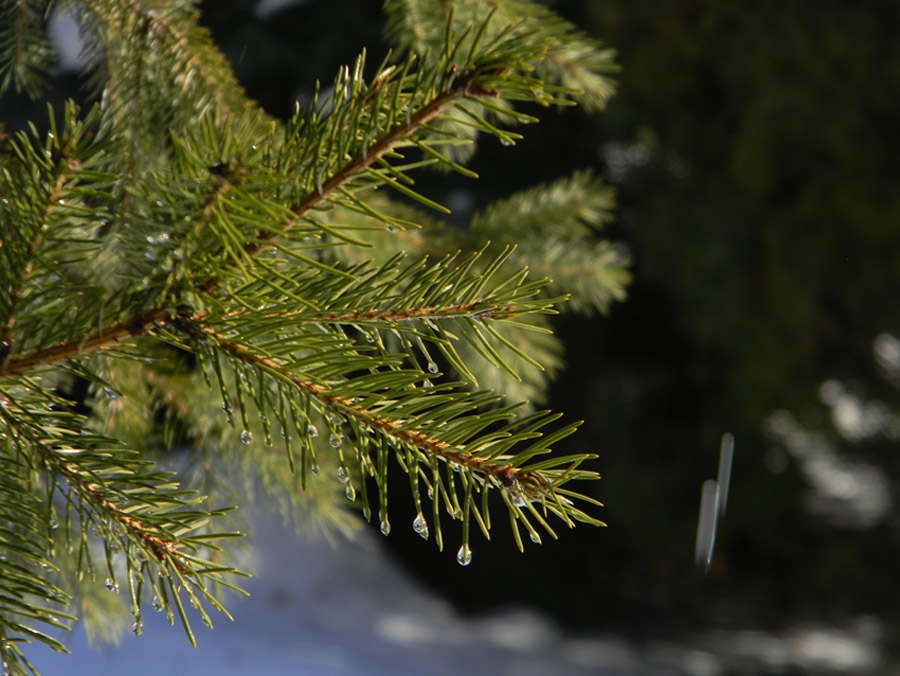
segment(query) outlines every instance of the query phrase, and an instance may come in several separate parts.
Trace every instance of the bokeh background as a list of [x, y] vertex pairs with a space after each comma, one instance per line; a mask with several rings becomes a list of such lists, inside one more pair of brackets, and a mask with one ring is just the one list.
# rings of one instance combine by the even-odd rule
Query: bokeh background
[[[800, 0], [559, 0], [549, 5], [618, 52], [618, 91], [605, 112], [591, 116], [575, 110], [544, 112], [513, 151], [485, 142], [473, 161], [481, 181], [444, 176], [422, 177], [423, 192], [452, 207], [459, 223], [483, 206], [518, 189], [591, 167], [617, 189], [617, 217], [604, 233], [631, 250], [634, 279], [627, 299], [599, 318], [562, 314], [556, 325], [566, 344], [566, 366], [552, 386], [549, 405], [585, 422], [570, 448], [596, 451], [606, 529], [579, 528], [520, 556], [501, 527], [490, 544], [473, 542], [476, 560], [466, 569], [406, 528], [376, 540], [390, 562], [471, 620], [512, 607], [528, 607], [563, 631], [689, 645], [715, 657], [652, 673], [739, 674], [900, 673], [900, 529], [896, 506], [900, 476], [900, 119], [900, 4], [890, 0], [804, 2]], [[309, 99], [316, 78], [326, 81], [365, 46], [374, 62], [386, 52], [380, 4], [371, 0], [301, 1], [210, 0], [201, 3], [203, 16], [249, 94], [274, 116], [288, 116], [295, 100]], [[693, 556], [701, 483], [715, 476], [720, 437], [729, 431], [737, 438], [730, 499], [708, 576], [697, 573]], [[405, 482], [397, 481], [391, 521], [404, 524]], [[62, 98], [78, 81], [63, 74], [56, 94]]]

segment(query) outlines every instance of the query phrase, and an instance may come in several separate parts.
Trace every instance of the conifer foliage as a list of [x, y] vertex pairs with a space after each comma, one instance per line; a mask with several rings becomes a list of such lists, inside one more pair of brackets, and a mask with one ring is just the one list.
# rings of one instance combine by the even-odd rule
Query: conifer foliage
[[226, 508], [257, 487], [320, 526], [344, 528], [353, 510], [389, 529], [387, 466], [395, 462], [406, 472], [417, 513], [412, 528], [441, 547], [452, 537], [460, 564], [472, 560], [469, 536], [476, 528], [488, 536], [497, 509], [507, 512], [518, 546], [576, 522], [599, 524], [589, 503], [569, 482], [597, 477], [581, 465], [590, 455], [554, 456], [551, 448], [578, 425], [557, 423], [559, 415], [531, 407], [544, 390], [541, 362], [556, 363], [558, 348], [546, 322], [569, 293], [577, 310], [600, 310], [623, 296], [628, 264], [620, 250], [596, 238], [613, 200], [597, 179], [584, 172], [519, 193], [477, 215], [464, 232], [444, 227], [435, 215], [447, 210], [415, 190], [414, 173], [432, 167], [476, 177], [465, 164], [485, 137], [513, 146], [535, 109], [579, 103], [598, 109], [610, 94], [611, 55], [540, 4], [521, 0], [450, 2], [386, 0], [387, 34], [397, 51], [377, 65], [361, 56], [286, 121], [274, 120], [247, 98], [188, 0], [4, 0], [0, 5], [0, 93], [16, 90], [38, 99], [52, 81], [55, 56], [44, 29], [50, 10], [74, 15], [86, 44], [84, 105], [68, 102], [20, 130], [7, 129], [0, 142], [0, 609], [0, 649], [7, 674], [31, 673], [23, 646], [35, 640], [64, 651], [58, 632], [80, 617], [94, 638], [114, 639], [115, 599], [122, 599], [136, 634], [146, 605], [165, 613], [193, 639], [191, 618], [211, 624], [210, 609], [224, 613], [221, 589], [237, 589], [238, 573], [222, 540], [237, 535], [221, 525]]

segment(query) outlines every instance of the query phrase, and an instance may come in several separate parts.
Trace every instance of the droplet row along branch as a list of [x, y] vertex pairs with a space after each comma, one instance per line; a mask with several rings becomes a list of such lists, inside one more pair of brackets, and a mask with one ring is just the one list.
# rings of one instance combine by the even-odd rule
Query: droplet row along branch
[[311, 396], [334, 411], [352, 417], [360, 423], [383, 433], [399, 441], [412, 445], [428, 454], [465, 467], [472, 471], [492, 477], [505, 487], [512, 489], [523, 487], [536, 491], [549, 489], [547, 483], [539, 474], [505, 464], [499, 464], [457, 449], [447, 443], [433, 438], [419, 431], [406, 428], [396, 421], [376, 414], [357, 405], [347, 398], [333, 394], [323, 385], [300, 378], [289, 372], [275, 360], [258, 353], [248, 346], [229, 340], [211, 328], [198, 324], [188, 325], [183, 321], [178, 321], [178, 327], [190, 334], [199, 335], [212, 339], [218, 347], [252, 367], [262, 369], [281, 379], [289, 382], [299, 390]]
[[[178, 541], [160, 536], [139, 520], [127, 513], [115, 502], [102, 495], [94, 476], [81, 470], [77, 465], [65, 461], [59, 457], [59, 452], [48, 446], [45, 440], [31, 433], [25, 428], [18, 426], [18, 432], [28, 437], [32, 448], [36, 448], [44, 464], [64, 478], [68, 486], [78, 494], [81, 500], [93, 505], [95, 510], [109, 516], [126, 532], [144, 545], [161, 565], [170, 564], [181, 574], [188, 574], [192, 572], [190, 557], [178, 550]], [[15, 401], [4, 398], [4, 406], [12, 416], [16, 414], [10, 407], [15, 405]]]

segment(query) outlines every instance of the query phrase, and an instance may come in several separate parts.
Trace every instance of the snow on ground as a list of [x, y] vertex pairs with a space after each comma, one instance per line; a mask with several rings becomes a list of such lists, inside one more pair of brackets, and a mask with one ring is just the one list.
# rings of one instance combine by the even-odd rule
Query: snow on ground
[[719, 676], [727, 673], [780, 674], [870, 674], [878, 671], [880, 624], [872, 618], [862, 618], [846, 629], [812, 625], [791, 627], [778, 635], [752, 630], [713, 631], [682, 644], [659, 640], [639, 645], [623, 636], [566, 636], [541, 615], [524, 607], [475, 618], [460, 616], [446, 601], [416, 584], [389, 560], [374, 533], [364, 529], [355, 540], [332, 546], [322, 539], [311, 540], [284, 529], [272, 518], [258, 519], [254, 531], [259, 558], [256, 576], [243, 585], [251, 597], [230, 597], [226, 605], [236, 622], [213, 614], [214, 630], [206, 629], [198, 618], [192, 622], [198, 643], [196, 650], [187, 642], [180, 624], [169, 626], [164, 615], [145, 608], [143, 635], [126, 635], [118, 647], [105, 646], [99, 654], [88, 646], [83, 631], [77, 628], [68, 638], [72, 655], [56, 655], [36, 644], [28, 654], [43, 676], [162, 676], [182, 674], [228, 676], [527, 676]]
[[29, 654], [42, 676], [155, 676], [177, 674], [232, 676], [251, 674], [333, 676], [634, 676], [647, 674], [635, 649], [616, 639], [592, 640], [565, 637], [534, 611], [518, 607], [478, 619], [460, 617], [447, 602], [415, 584], [392, 565], [373, 534], [363, 530], [355, 540], [332, 546], [322, 539], [310, 540], [280, 527], [273, 519], [258, 522], [255, 534], [260, 559], [257, 576], [243, 584], [250, 598], [230, 597], [226, 605], [236, 622], [211, 614], [215, 628], [209, 631], [199, 620], [192, 622], [199, 646], [190, 647], [179, 624], [169, 626], [164, 615], [145, 608], [143, 635], [126, 635], [119, 646], [104, 646], [99, 653], [90, 648], [80, 628], [67, 637], [71, 655], [56, 655], [36, 645]]

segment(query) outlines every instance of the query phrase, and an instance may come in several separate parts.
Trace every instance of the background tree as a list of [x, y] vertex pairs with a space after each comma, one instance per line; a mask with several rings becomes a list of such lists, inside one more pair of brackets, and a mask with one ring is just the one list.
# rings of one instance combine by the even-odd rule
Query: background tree
[[[258, 483], [291, 514], [299, 510], [319, 527], [348, 528], [350, 504], [389, 533], [388, 471], [399, 466], [415, 513], [410, 530], [442, 547], [447, 521], [461, 522], [460, 565], [471, 562], [470, 534], [477, 529], [488, 538], [494, 508], [506, 509], [515, 543], [557, 535], [552, 521], [601, 523], [574, 501], [597, 501], [568, 487], [571, 480], [596, 478], [583, 453], [541, 458], [578, 425], [553, 425], [559, 416], [530, 406], [544, 394], [541, 360], [555, 366], [559, 349], [545, 319], [568, 292], [579, 310], [601, 310], [624, 293], [626, 256], [595, 236], [611, 205], [610, 192], [587, 171], [522, 192], [479, 212], [464, 231], [444, 226], [421, 209], [447, 210], [421, 193], [410, 173], [429, 166], [475, 178], [465, 165], [478, 134], [491, 134], [505, 147], [523, 138], [509, 127], [538, 121], [533, 110], [579, 101], [596, 110], [610, 94], [610, 54], [538, 3], [510, 1], [485, 14], [480, 3], [460, 2], [434, 10], [413, 3], [387, 2], [388, 33], [399, 49], [374, 61], [362, 55], [339, 69], [332, 83], [279, 120], [245, 95], [190, 3], [111, 1], [54, 5], [76, 18], [87, 47], [86, 80], [95, 101], [51, 106], [41, 121], [9, 118], [0, 149], [0, 276], [0, 455], [3, 471], [0, 643], [6, 671], [25, 674], [30, 668], [21, 645], [35, 639], [63, 651], [52, 630], [67, 627], [74, 606], [99, 638], [113, 635], [108, 590], [122, 593], [137, 634], [146, 602], [180, 622], [192, 642], [188, 604], [210, 625], [209, 607], [224, 612], [219, 591], [235, 587], [235, 569], [218, 522], [239, 492]], [[7, 2], [2, 5], [1, 89], [39, 97], [53, 77], [53, 54], [45, 33], [48, 2]], [[503, 388], [522, 402], [509, 404], [487, 387]]]

